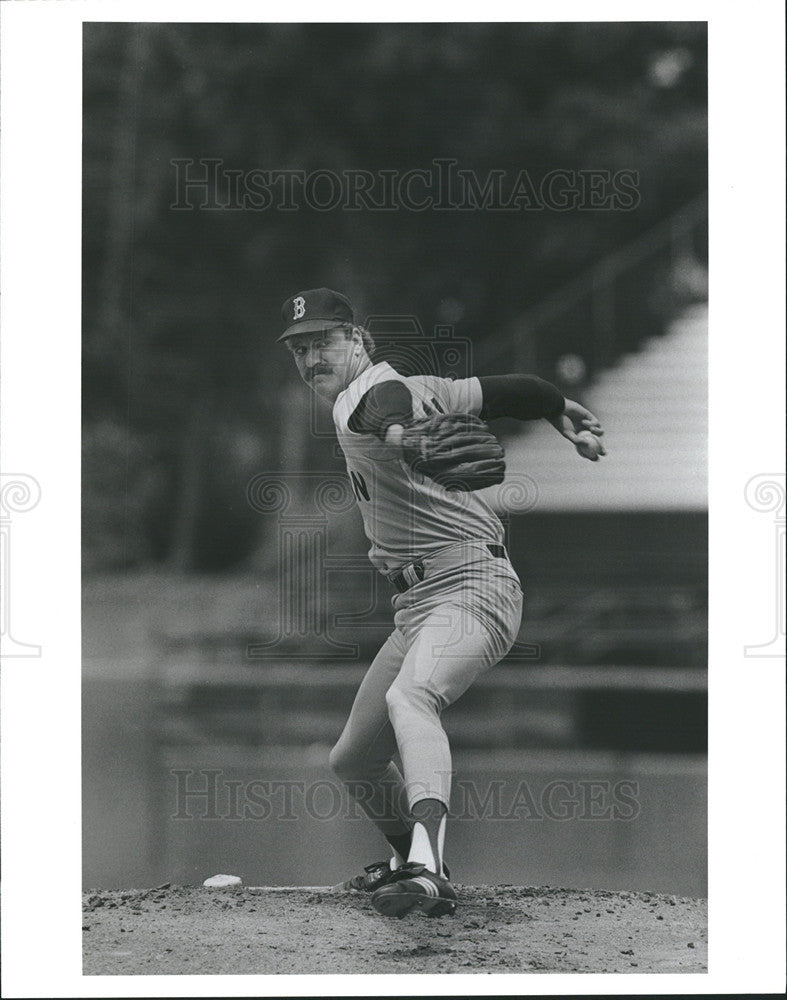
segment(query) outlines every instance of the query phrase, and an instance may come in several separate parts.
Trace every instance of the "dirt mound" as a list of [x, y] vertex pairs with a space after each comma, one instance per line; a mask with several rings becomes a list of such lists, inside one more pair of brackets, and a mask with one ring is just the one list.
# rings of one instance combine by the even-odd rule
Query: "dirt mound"
[[371, 907], [368, 895], [327, 888], [244, 888], [233, 891], [171, 886], [139, 891], [98, 891], [84, 894], [84, 974], [195, 974], [350, 973], [705, 972], [707, 964], [707, 901], [643, 893], [504, 886], [457, 886], [461, 901], [455, 916], [432, 920], [419, 913], [400, 920], [381, 917]]

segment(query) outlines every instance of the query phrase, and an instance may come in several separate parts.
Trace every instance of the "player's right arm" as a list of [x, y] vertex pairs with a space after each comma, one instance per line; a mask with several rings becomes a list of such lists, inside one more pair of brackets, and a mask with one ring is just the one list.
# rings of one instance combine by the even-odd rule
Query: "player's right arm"
[[372, 434], [393, 447], [399, 447], [404, 426], [413, 419], [413, 408], [412, 397], [408, 388], [401, 380], [390, 380], [385, 382], [378, 383], [366, 392], [348, 420], [348, 428], [355, 433]]

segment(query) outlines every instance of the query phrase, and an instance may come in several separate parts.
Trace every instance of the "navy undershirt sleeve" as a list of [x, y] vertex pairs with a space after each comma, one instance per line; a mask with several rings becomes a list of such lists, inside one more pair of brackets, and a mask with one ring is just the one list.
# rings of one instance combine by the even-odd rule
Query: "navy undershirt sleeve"
[[565, 405], [565, 398], [555, 386], [539, 377], [521, 374], [508, 374], [495, 376], [480, 376], [479, 380], [482, 390], [483, 405], [480, 414], [481, 418], [487, 420], [503, 417], [510, 417], [525, 421], [542, 418], [553, 419], [563, 412]]
[[366, 392], [349, 418], [348, 426], [351, 431], [357, 433], [372, 433], [384, 441], [389, 427], [395, 424], [404, 424], [413, 418], [412, 400], [410, 392], [401, 381], [391, 380], [374, 385]]

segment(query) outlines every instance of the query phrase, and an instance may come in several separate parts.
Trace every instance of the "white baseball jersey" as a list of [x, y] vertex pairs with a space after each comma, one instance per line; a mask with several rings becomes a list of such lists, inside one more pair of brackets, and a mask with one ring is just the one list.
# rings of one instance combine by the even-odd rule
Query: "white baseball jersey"
[[458, 542], [477, 540], [499, 544], [503, 543], [503, 526], [490, 505], [478, 493], [448, 491], [427, 477], [416, 472], [375, 434], [353, 432], [347, 423], [364, 396], [374, 385], [394, 380], [404, 383], [412, 396], [413, 414], [416, 420], [437, 412], [480, 414], [483, 403], [481, 386], [477, 378], [453, 380], [431, 375], [402, 376], [385, 361], [364, 370], [338, 397], [333, 408], [333, 418], [353, 488], [362, 516], [366, 535], [371, 542], [370, 561], [381, 573], [389, 573], [436, 550]]

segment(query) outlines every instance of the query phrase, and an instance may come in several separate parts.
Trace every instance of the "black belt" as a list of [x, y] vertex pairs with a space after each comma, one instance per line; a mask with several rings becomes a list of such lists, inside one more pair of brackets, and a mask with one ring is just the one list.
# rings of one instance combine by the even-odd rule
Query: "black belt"
[[[425, 570], [423, 561], [417, 561], [392, 574], [388, 578], [394, 586], [400, 593], [404, 593], [414, 585], [424, 579]], [[506, 558], [506, 551], [503, 545], [492, 543], [485, 543], [487, 548], [495, 558]]]

